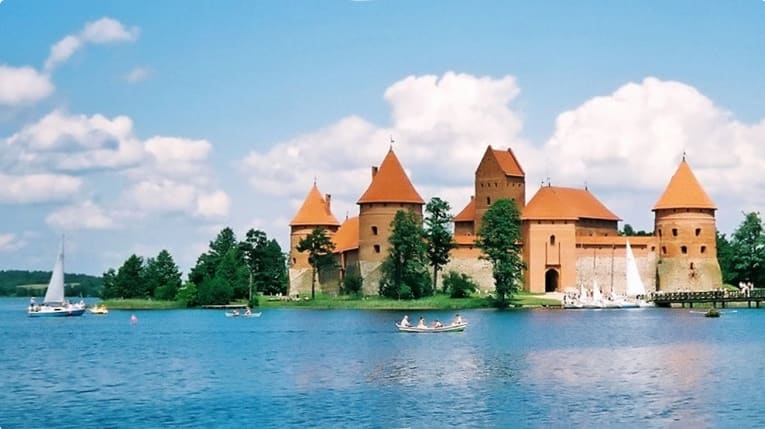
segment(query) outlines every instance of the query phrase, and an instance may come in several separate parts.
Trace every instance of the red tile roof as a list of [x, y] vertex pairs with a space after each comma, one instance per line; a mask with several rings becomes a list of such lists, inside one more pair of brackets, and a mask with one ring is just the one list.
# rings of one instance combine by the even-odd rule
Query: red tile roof
[[607, 208], [592, 194], [588, 190], [571, 188], [546, 186], [540, 188], [524, 209], [521, 216], [523, 220], [566, 220], [593, 219], [619, 221], [618, 217]]
[[475, 217], [475, 199], [471, 197], [469, 202], [461, 212], [454, 217], [453, 222], [465, 222], [474, 221]]
[[664, 192], [654, 206], [653, 210], [679, 208], [693, 208], [716, 209], [715, 205], [706, 193], [696, 178], [687, 162], [683, 159], [671, 179]]
[[335, 245], [335, 253], [341, 253], [349, 250], [358, 249], [359, 245], [359, 219], [357, 215], [356, 217], [347, 218], [333, 236], [333, 241]]
[[494, 156], [506, 176], [525, 177], [525, 174], [518, 161], [511, 149], [509, 148], [506, 150], [497, 150], [491, 149]]
[[365, 193], [357, 200], [357, 204], [382, 202], [391, 203], [411, 203], [424, 204], [424, 201], [417, 192], [409, 179], [391, 147]]
[[308, 225], [323, 226], [337, 226], [339, 223], [332, 213], [328, 204], [314, 183], [312, 187], [299, 210], [290, 223], [290, 226]]

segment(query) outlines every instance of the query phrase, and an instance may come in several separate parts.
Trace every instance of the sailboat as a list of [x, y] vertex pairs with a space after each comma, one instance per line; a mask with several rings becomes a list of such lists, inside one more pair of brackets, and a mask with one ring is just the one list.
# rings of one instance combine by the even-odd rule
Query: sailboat
[[643, 298], [646, 293], [645, 287], [638, 271], [636, 261], [628, 240], [626, 243], [626, 262], [627, 266], [626, 275], [626, 298], [623, 302], [622, 307], [644, 307], [653, 306], [653, 302], [646, 302]]
[[64, 244], [62, 239], [58, 256], [42, 303], [38, 305], [33, 298], [28, 309], [28, 313], [30, 317], [57, 317], [80, 316], [85, 312], [86, 307], [84, 303], [71, 304], [65, 299], [64, 292]]

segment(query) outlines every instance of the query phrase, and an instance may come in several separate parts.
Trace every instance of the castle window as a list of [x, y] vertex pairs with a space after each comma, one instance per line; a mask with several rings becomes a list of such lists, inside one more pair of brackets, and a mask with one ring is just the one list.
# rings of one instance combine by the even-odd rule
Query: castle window
[[703, 254], [704, 254], [706, 250], [706, 246], [702, 245], [700, 248], [700, 253]]
[[497, 186], [498, 188], [498, 183], [496, 182], [494, 184], [496, 189]]
[[491, 205], [491, 197], [487, 197], [487, 205]]
[[380, 253], [381, 249], [379, 244], [375, 244], [374, 247], [373, 245], [375, 253]]
[[666, 246], [662, 246], [662, 254], [665, 255], [667, 254], [667, 250]]
[[681, 253], [683, 254], [687, 254], [687, 246], [681, 246]]
[[694, 263], [692, 262], [691, 261], [689, 267], [692, 271], [694, 268]]
[[373, 235], [378, 235], [378, 227], [376, 226], [371, 226], [371, 230]]
[[677, 228], [673, 228], [672, 230], [672, 234], [675, 238], [678, 234], [678, 232]]
[[292, 258], [292, 263], [295, 264], [296, 264], [297, 260], [296, 262], [296, 258]]
[[695, 235], [698, 236], [699, 236], [701, 232], [701, 228], [696, 228], [695, 231]]
[[550, 245], [553, 246], [555, 245], [556, 238], [555, 235], [551, 235], [549, 239], [550, 241]]
[[661, 237], [662, 237], [662, 230], [660, 229], [658, 229], [658, 236]]
[[653, 252], [655, 251], [655, 246], [651, 246], [650, 251]]

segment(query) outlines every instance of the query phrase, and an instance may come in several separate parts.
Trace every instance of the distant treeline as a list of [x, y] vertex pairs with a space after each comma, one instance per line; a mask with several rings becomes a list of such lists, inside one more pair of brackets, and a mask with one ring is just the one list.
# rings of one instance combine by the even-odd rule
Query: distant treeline
[[[0, 270], [0, 296], [39, 296], [43, 295], [52, 273], [48, 271], [4, 270]], [[103, 287], [103, 278], [85, 274], [65, 274], [65, 295], [69, 297], [86, 296], [99, 296]]]

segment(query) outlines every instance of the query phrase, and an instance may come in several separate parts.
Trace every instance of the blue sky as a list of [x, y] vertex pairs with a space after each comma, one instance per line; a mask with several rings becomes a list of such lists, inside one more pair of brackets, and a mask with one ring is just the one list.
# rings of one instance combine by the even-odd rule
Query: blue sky
[[68, 270], [96, 274], [117, 266], [132, 253], [151, 257], [166, 247], [186, 272], [221, 227], [231, 225], [240, 236], [251, 227], [262, 229], [286, 246], [289, 221], [316, 176], [321, 191], [333, 194], [333, 210], [339, 219], [356, 213], [355, 201], [369, 182], [369, 166], [380, 163], [393, 135], [397, 152], [422, 196], [444, 196], [458, 212], [470, 198], [473, 172], [486, 145], [514, 148], [527, 174], [527, 199], [548, 176], [554, 185], [582, 187], [585, 183], [618, 216], [639, 229], [652, 229], [651, 208], [686, 150], [689, 162], [718, 207], [718, 228], [730, 233], [742, 219], [741, 210], [760, 210], [765, 202], [759, 191], [765, 184], [760, 172], [765, 166], [765, 2], [759, 0], [606, 2], [404, 1], [179, 2], [78, 1], [59, 4], [36, 1], [5, 0], [0, 3], [0, 235], [0, 269], [50, 269], [59, 233], [67, 233]]

